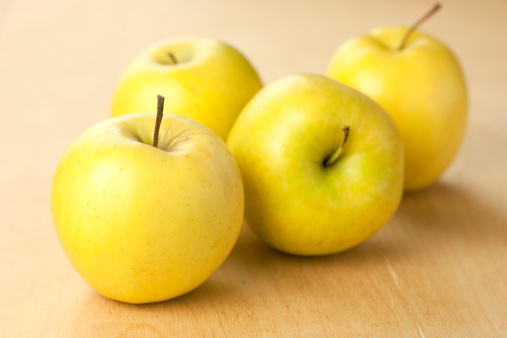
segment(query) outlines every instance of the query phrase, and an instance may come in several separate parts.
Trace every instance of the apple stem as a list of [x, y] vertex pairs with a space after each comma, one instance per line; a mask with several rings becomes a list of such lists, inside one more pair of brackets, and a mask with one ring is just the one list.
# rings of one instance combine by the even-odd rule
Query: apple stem
[[168, 55], [171, 60], [173, 64], [177, 64], [178, 62], [176, 58], [172, 52], [168, 52]]
[[344, 146], [347, 140], [349, 135], [350, 129], [348, 125], [343, 125], [341, 128], [344, 134], [344, 136], [340, 145], [332, 155], [324, 161], [324, 166], [328, 167], [333, 165], [341, 154], [343, 152]]
[[153, 147], [157, 148], [158, 144], [158, 140], [160, 128], [161, 123], [163, 115], [164, 103], [165, 97], [161, 95], [157, 95], [158, 100], [157, 107], [157, 114], [155, 128], [154, 134]]
[[405, 35], [398, 49], [398, 50], [402, 50], [407, 42], [410, 36], [420, 25], [434, 14], [442, 7], [440, 3], [436, 3], [433, 8], [422, 17], [414, 24], [412, 25]]

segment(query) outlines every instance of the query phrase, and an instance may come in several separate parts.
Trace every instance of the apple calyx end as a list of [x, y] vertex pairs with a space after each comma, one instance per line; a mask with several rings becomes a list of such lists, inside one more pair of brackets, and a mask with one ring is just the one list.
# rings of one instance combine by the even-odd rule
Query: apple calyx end
[[158, 144], [158, 140], [160, 128], [161, 123], [163, 115], [164, 103], [165, 97], [159, 94], [157, 96], [157, 114], [155, 126], [153, 143], [153, 147], [157, 148]]
[[432, 16], [442, 7], [440, 3], [436, 3], [430, 10], [411, 26], [404, 36], [398, 48], [398, 51], [401, 51], [405, 46], [409, 38], [414, 31], [424, 22]]
[[350, 127], [347, 125], [343, 125], [341, 128], [344, 134], [343, 138], [339, 146], [331, 156], [324, 160], [323, 166], [327, 167], [331, 166], [336, 163], [337, 160], [343, 151], [345, 145], [347, 141], [350, 131]]

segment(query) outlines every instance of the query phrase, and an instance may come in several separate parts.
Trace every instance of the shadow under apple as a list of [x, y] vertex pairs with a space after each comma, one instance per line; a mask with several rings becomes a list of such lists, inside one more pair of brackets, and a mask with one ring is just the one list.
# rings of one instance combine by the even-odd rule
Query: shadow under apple
[[492, 196], [484, 196], [478, 195], [477, 190], [465, 185], [454, 185], [441, 180], [421, 192], [405, 194], [399, 209], [395, 217], [395, 221], [391, 231], [406, 231], [415, 236], [421, 241], [427, 240], [451, 242], [458, 241], [477, 242], [485, 240], [495, 240], [504, 230], [502, 211], [497, 209], [490, 200]]
[[387, 258], [394, 262], [399, 259], [407, 260], [415, 256], [427, 254], [428, 250], [441, 251], [452, 245], [469, 244], [470, 248], [499, 240], [498, 234], [503, 231], [501, 213], [482, 201], [466, 187], [456, 186], [440, 181], [423, 191], [405, 195], [397, 212], [387, 225], [366, 241], [355, 247], [343, 252], [327, 256], [311, 257], [300, 257], [282, 253], [269, 247], [245, 225], [236, 246], [222, 267], [222, 271], [240, 279], [255, 281], [257, 289], [269, 283], [271, 279], [281, 280], [304, 279], [306, 274], [332, 273], [338, 275], [352, 273], [368, 273], [369, 269], [381, 264], [385, 266]]

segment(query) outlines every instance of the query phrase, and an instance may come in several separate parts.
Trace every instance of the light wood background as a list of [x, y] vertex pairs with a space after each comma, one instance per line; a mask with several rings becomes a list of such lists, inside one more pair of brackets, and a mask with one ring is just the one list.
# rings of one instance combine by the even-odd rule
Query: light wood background
[[458, 157], [439, 182], [423, 192], [405, 196], [397, 214], [381, 231], [357, 247], [341, 254], [318, 258], [296, 258], [269, 249], [245, 226], [233, 251], [224, 264], [198, 290], [170, 301], [147, 305], [131, 305], [109, 300], [95, 293], [74, 271], [59, 245], [52, 224], [49, 201], [51, 179], [60, 156], [73, 139], [90, 126], [108, 117], [113, 87], [124, 68], [150, 43], [173, 36], [209, 36], [223, 39], [247, 54], [266, 84], [282, 76], [300, 72], [323, 73], [334, 50], [349, 37], [363, 34], [374, 27], [390, 24], [410, 24], [433, 5], [432, 1], [98, 1], [21, 1], [0, 0], [0, 337], [132, 336], [361, 336], [482, 337], [507, 336], [507, 19], [507, 1], [445, 1], [442, 10], [422, 28], [443, 40], [458, 56], [464, 68], [470, 92], [470, 114], [467, 135]]

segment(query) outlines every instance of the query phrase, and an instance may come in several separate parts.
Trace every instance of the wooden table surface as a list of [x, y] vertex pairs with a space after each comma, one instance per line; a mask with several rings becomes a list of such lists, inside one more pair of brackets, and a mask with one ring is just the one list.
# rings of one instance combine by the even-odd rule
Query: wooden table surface
[[199, 1], [18, 1], [0, 0], [0, 337], [73, 336], [258, 336], [422, 336], [489, 337], [507, 336], [507, 28], [506, 1], [444, 1], [442, 11], [424, 25], [424, 30], [441, 38], [458, 56], [465, 70], [470, 96], [470, 115], [466, 138], [455, 162], [437, 183], [425, 191], [405, 196], [397, 213], [382, 230], [362, 244], [344, 253], [318, 258], [298, 258], [276, 252], [265, 245], [245, 226], [229, 258], [200, 288], [177, 299], [150, 305], [129, 305], [104, 298], [93, 291], [72, 268], [59, 245], [52, 224], [49, 201], [51, 179], [60, 156], [73, 139], [90, 126], [108, 117], [113, 87], [124, 68], [150, 43], [174, 36], [205, 36], [221, 38], [247, 54], [266, 84], [284, 75], [302, 72], [323, 73], [334, 50], [346, 39], [387, 24], [410, 24], [434, 4], [429, 1]]

